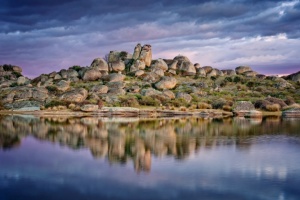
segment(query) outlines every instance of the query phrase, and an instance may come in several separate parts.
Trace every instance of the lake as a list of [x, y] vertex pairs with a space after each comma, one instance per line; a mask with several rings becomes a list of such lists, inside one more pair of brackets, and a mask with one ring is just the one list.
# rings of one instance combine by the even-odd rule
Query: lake
[[38, 117], [22, 115], [0, 115], [0, 200], [21, 199], [139, 199], [225, 199], [292, 200], [300, 199], [300, 119], [273, 117], [258, 119], [232, 118], [219, 119], [203, 118], [144, 119], [132, 118], [54, 117]]

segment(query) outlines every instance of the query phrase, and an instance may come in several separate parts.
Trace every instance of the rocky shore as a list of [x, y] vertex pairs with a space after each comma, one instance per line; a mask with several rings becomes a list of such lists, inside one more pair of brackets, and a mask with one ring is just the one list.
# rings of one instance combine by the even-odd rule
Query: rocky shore
[[250, 66], [239, 66], [232, 69], [219, 69], [209, 66], [202, 66], [198, 63], [193, 63], [185, 56], [179, 55], [171, 59], [153, 59], [151, 45], [145, 45], [137, 44], [132, 54], [124, 51], [111, 51], [102, 58], [95, 58], [89, 67], [75, 66], [48, 74], [43, 74], [31, 80], [23, 76], [21, 67], [7, 64], [0, 65], [0, 109], [2, 113], [9, 112], [15, 112], [63, 113], [68, 113], [72, 112], [84, 115], [95, 113], [102, 115], [138, 116], [143, 115], [156, 116], [179, 115], [223, 115], [253, 117], [261, 117], [263, 112], [282, 112], [284, 116], [299, 116], [300, 90], [300, 71], [285, 77], [267, 76], [254, 71]]

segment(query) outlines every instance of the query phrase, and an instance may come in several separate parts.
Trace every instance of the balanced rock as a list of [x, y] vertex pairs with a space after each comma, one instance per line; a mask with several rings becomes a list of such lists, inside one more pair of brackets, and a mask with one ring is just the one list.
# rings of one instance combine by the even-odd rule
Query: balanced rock
[[134, 49], [133, 57], [131, 57], [135, 60], [138, 59], [141, 53], [142, 47], [140, 43], [138, 43]]
[[83, 88], [77, 88], [79, 89], [75, 89], [71, 91], [65, 93], [60, 96], [60, 99], [65, 101], [78, 103], [82, 102], [86, 99], [88, 95], [88, 91]]
[[155, 84], [155, 87], [158, 89], [162, 89], [160, 90], [167, 89], [172, 89], [176, 86], [177, 82], [176, 78], [172, 77], [170, 77], [164, 76], [159, 82]]
[[144, 61], [146, 66], [148, 66], [148, 68], [151, 64], [152, 58], [152, 52], [151, 45], [147, 44], [145, 44], [142, 48], [139, 58], [139, 60]]
[[92, 61], [94, 62], [92, 62], [90, 67], [96, 69], [100, 71], [107, 71], [109, 70], [107, 62], [103, 59], [101, 58], [97, 58]]

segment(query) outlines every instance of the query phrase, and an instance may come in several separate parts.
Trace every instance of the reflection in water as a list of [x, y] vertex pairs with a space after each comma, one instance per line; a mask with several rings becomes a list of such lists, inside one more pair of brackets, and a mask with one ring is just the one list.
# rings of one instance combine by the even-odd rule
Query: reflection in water
[[[275, 118], [255, 119], [234, 118], [220, 119], [189, 118], [171, 119], [118, 119], [96, 118], [88, 117], [84, 118], [50, 117], [43, 117], [39, 118], [27, 116], [0, 116], [0, 146], [2, 149], [15, 148], [20, 145], [22, 138], [26, 137], [30, 135], [41, 140], [45, 140], [65, 145], [73, 149], [84, 148], [88, 148], [94, 158], [107, 158], [110, 163], [120, 163], [133, 162], [134, 168], [137, 172], [144, 171], [148, 172], [151, 170], [152, 156], [158, 157], [171, 156], [179, 160], [187, 158], [194, 153], [200, 152], [202, 148], [209, 149], [214, 149], [219, 146], [233, 145], [238, 149], [244, 151], [248, 151], [253, 143], [256, 143], [255, 137], [262, 135], [266, 137], [271, 134], [282, 134], [294, 136], [299, 136], [300, 125], [299, 120]], [[262, 172], [271, 176], [274, 170], [271, 168], [267, 168]], [[278, 176], [284, 177], [286, 173], [286, 169], [279, 169]], [[258, 176], [262, 173], [260, 168], [257, 171]]]

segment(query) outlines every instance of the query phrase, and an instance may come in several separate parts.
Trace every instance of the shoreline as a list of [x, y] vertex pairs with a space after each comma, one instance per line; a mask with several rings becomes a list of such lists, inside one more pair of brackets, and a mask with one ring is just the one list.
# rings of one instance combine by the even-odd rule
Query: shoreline
[[145, 117], [152, 118], [175, 117], [198, 117], [221, 118], [234, 117], [257, 118], [266, 117], [270, 116], [283, 117], [282, 112], [267, 112], [255, 110], [254, 111], [259, 113], [259, 115], [251, 116], [245, 116], [245, 113], [249, 113], [250, 111], [241, 112], [243, 115], [236, 114], [232, 112], [216, 109], [197, 109], [188, 111], [172, 110], [162, 109], [144, 108], [140, 109], [131, 107], [105, 107], [95, 111], [87, 112], [81, 111], [63, 110], [55, 111], [47, 110], [25, 111], [0, 110], [0, 115], [23, 115], [46, 116], [68, 116], [73, 117], [71, 116], [84, 117], [119, 117]]

